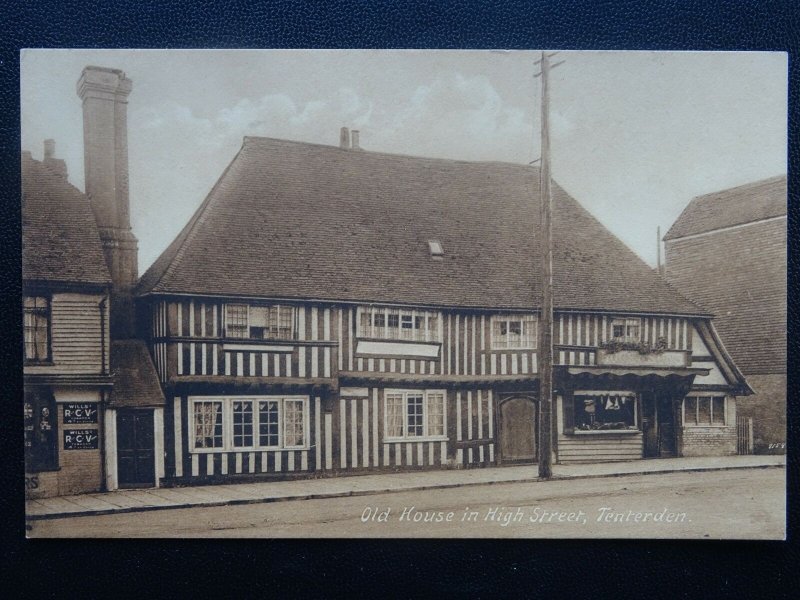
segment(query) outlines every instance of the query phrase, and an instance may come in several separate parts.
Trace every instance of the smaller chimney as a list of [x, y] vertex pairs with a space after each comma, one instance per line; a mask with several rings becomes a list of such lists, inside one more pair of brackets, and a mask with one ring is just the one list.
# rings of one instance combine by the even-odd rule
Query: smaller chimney
[[44, 140], [44, 159], [47, 160], [53, 159], [55, 156], [55, 140], [51, 139]]
[[354, 150], [360, 150], [359, 139], [359, 130], [352, 130], [351, 133], [351, 148]]
[[65, 179], [68, 177], [66, 164], [64, 160], [55, 158], [55, 141], [52, 139], [48, 139], [44, 141], [44, 153], [43, 164], [47, 166], [52, 172]]
[[342, 127], [340, 130], [340, 149], [350, 149], [350, 135], [348, 127]]

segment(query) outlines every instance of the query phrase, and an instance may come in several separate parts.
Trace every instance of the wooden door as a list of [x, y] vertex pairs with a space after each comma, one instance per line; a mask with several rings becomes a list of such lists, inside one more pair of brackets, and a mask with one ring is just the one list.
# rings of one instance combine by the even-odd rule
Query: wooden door
[[536, 451], [536, 406], [530, 398], [512, 398], [502, 403], [500, 407], [500, 442], [502, 463], [536, 462], [537, 458]]
[[153, 486], [155, 482], [154, 422], [152, 410], [119, 410], [117, 417], [117, 444], [118, 466], [118, 482], [121, 487], [142, 487]]

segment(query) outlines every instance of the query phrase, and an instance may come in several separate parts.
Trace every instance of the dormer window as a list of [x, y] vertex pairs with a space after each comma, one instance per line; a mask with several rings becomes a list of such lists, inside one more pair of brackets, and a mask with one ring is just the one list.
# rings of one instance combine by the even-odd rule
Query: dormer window
[[277, 339], [286, 340], [294, 338], [294, 324], [295, 318], [293, 306], [279, 305], [263, 305], [227, 304], [225, 308], [225, 332], [227, 337], [247, 339]]
[[428, 242], [429, 250], [431, 258], [436, 259], [443, 259], [444, 250], [440, 241], [434, 240], [429, 240]]
[[612, 320], [612, 337], [616, 340], [632, 342], [640, 342], [640, 328], [641, 324], [639, 318], [622, 318]]

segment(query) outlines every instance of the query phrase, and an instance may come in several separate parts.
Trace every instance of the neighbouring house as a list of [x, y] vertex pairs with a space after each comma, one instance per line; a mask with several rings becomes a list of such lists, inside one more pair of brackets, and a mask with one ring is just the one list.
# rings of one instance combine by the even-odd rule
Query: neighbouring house
[[109, 304], [111, 281], [93, 214], [86, 196], [68, 182], [65, 162], [54, 158], [55, 143], [47, 139], [42, 161], [34, 160], [29, 152], [22, 153], [22, 232], [25, 483], [28, 497], [39, 497], [101, 490], [104, 484], [104, 410], [113, 382], [110, 370]]
[[[423, 158], [364, 151], [343, 127], [339, 147], [249, 136], [179, 236], [143, 275], [136, 290], [138, 316], [167, 399], [164, 418], [165, 480], [176, 484], [375, 470], [463, 468], [536, 461], [537, 450], [538, 388], [537, 350], [540, 274], [538, 169], [522, 165]], [[737, 397], [752, 392], [718, 338], [708, 312], [679, 294], [560, 187], [554, 184], [555, 389], [554, 450], [558, 462], [630, 460], [648, 457], [735, 454]]]
[[26, 488], [29, 498], [114, 489], [121, 486], [158, 485], [163, 476], [163, 393], [146, 345], [134, 336], [133, 286], [137, 283], [137, 242], [131, 230], [129, 216], [126, 105], [131, 83], [120, 70], [86, 67], [77, 85], [83, 104], [86, 194], [68, 183], [66, 164], [54, 157], [54, 141], [46, 140], [43, 161], [34, 160], [28, 151], [22, 154], [22, 232]]
[[739, 402], [737, 412], [740, 416], [752, 417], [755, 452], [785, 452], [786, 430], [787, 256], [787, 179], [784, 175], [693, 198], [665, 236], [665, 277], [682, 293], [715, 314], [714, 323], [726, 348], [756, 393]]

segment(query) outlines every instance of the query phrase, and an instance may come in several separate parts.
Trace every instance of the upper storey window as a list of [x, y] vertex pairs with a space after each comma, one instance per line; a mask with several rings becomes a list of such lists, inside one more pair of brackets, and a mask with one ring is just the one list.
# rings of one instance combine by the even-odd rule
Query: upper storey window
[[639, 342], [640, 340], [641, 323], [639, 318], [621, 318], [612, 320], [612, 337], [616, 340], [630, 342]]
[[388, 340], [399, 340], [425, 342], [432, 341], [440, 341], [439, 322], [439, 314], [435, 312], [405, 309], [377, 307], [359, 307], [358, 312], [358, 337]]
[[44, 297], [24, 297], [24, 320], [23, 324], [24, 334], [25, 361], [36, 362], [49, 360], [50, 356], [49, 349], [49, 339], [50, 305], [48, 299]]
[[226, 304], [225, 309], [225, 333], [227, 337], [249, 339], [275, 339], [288, 340], [294, 338], [295, 326], [295, 310], [293, 306], [281, 305], [264, 305]]
[[537, 325], [537, 318], [532, 315], [494, 315], [492, 319], [492, 349], [536, 349]]

